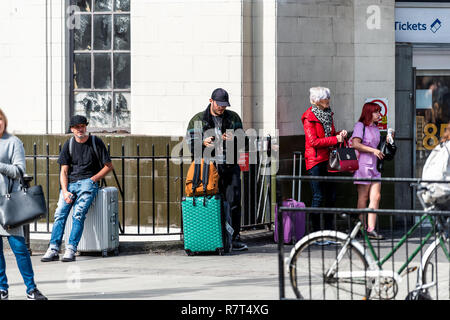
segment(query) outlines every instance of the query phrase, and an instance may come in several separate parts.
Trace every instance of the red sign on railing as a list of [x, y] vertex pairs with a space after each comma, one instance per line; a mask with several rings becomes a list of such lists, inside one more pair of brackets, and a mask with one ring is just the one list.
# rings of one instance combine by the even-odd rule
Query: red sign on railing
[[241, 171], [246, 172], [250, 171], [249, 170], [249, 153], [241, 153], [238, 162], [239, 166]]

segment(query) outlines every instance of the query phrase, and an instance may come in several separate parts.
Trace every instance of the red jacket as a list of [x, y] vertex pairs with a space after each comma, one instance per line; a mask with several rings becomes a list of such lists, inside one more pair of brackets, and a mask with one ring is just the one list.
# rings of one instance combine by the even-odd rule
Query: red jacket
[[301, 119], [304, 127], [305, 137], [305, 159], [306, 169], [308, 170], [316, 165], [329, 159], [329, 147], [336, 145], [338, 142], [336, 136], [336, 132], [333, 120], [331, 135], [330, 137], [325, 137], [325, 132], [322, 124], [313, 113], [311, 107], [306, 110]]

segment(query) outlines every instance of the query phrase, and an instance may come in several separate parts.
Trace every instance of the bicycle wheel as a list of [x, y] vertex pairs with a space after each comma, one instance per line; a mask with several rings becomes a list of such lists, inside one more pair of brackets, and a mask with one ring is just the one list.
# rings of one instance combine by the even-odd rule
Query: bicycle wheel
[[[308, 236], [297, 243], [291, 252], [289, 264], [289, 270], [290, 280], [296, 297], [302, 299], [323, 300], [327, 299], [336, 300], [350, 300], [369, 299], [371, 291], [369, 283], [371, 281], [365, 275], [369, 265], [362, 251], [350, 243], [340, 262], [336, 264], [335, 272], [330, 276], [325, 275], [335, 263], [340, 252], [345, 242], [347, 235], [339, 232], [331, 231], [319, 231]], [[325, 246], [319, 244], [328, 241], [332, 243]]]
[[[423, 259], [422, 284], [426, 287], [429, 285], [435, 283], [430, 287], [425, 289], [425, 295], [420, 296], [425, 299], [442, 300], [450, 300], [450, 280], [449, 276], [450, 272], [450, 262], [449, 258], [441, 247], [440, 239], [436, 239], [430, 246], [425, 253]], [[448, 253], [450, 248], [449, 243], [449, 238], [442, 240]]]

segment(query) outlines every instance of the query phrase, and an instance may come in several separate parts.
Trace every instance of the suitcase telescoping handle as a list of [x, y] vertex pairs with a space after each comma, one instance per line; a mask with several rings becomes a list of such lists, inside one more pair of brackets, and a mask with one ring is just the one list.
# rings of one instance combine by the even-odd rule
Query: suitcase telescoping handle
[[[294, 151], [293, 156], [293, 174], [291, 174], [295, 177], [297, 177], [301, 176], [302, 168], [302, 153], [299, 151]], [[301, 181], [297, 179], [298, 188], [297, 193], [297, 197], [295, 197], [295, 179], [293, 179], [292, 182], [292, 191], [291, 198], [295, 200], [300, 201], [301, 199]], [[296, 175], [296, 166], [297, 158], [299, 159], [298, 162], [298, 175]]]

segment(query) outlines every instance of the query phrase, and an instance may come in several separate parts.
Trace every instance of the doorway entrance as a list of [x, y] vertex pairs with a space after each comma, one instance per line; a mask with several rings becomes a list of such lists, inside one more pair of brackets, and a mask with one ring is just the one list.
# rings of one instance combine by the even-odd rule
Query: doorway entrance
[[428, 156], [434, 148], [439, 142], [447, 125], [450, 121], [450, 70], [446, 71], [436, 71], [416, 70], [415, 89], [416, 131], [416, 156], [415, 177], [421, 178], [423, 167]]

